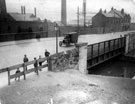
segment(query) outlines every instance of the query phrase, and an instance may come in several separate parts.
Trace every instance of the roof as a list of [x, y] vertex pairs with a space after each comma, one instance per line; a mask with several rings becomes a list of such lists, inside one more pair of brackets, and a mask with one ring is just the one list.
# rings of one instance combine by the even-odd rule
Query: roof
[[105, 12], [101, 13], [106, 17], [111, 17], [122, 18], [120, 16], [115, 13], [103, 13]]
[[36, 17], [31, 13], [22, 14], [20, 13], [9, 13], [9, 15], [17, 21], [39, 21], [41, 19]]
[[0, 13], [0, 21], [14, 21], [14, 20], [9, 14], [5, 13]]
[[122, 18], [127, 14], [125, 13], [122, 14], [121, 11], [119, 11], [115, 9], [114, 10], [110, 10], [112, 11], [108, 12], [116, 15]]
[[76, 35], [78, 33], [76, 32], [68, 32], [70, 33], [65, 33], [65, 35]]
[[106, 13], [102, 11], [98, 12], [101, 13], [106, 17], [111, 17], [120, 18], [124, 18], [126, 16], [130, 17], [130, 15], [124, 12], [123, 14], [122, 12], [115, 9], [111, 10], [110, 12]]
[[64, 26], [64, 24], [60, 21], [55, 21], [55, 24], [56, 22], [58, 26]]

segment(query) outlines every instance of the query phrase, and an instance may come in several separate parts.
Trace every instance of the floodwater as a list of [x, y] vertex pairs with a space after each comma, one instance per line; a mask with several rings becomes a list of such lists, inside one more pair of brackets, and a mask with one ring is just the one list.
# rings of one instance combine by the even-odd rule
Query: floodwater
[[113, 59], [109, 61], [97, 66], [90, 69], [89, 70], [89, 74], [101, 75], [106, 76], [122, 77], [129, 78], [133, 78], [135, 75], [135, 63], [131, 62], [123, 61], [119, 60], [119, 58], [114, 58], [116, 59]]

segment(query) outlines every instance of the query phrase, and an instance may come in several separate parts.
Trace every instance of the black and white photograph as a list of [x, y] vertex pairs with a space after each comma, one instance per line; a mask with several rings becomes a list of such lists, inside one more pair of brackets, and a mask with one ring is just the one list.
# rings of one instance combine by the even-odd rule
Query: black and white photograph
[[0, 104], [135, 104], [135, 0], [0, 0]]

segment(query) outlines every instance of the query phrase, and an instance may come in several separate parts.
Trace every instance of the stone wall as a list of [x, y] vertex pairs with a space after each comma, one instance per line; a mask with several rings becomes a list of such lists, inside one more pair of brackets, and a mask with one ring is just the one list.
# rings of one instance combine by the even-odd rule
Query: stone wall
[[128, 53], [134, 50], [135, 50], [135, 33], [131, 33], [127, 35], [126, 38], [126, 53]]
[[76, 67], [78, 63], [79, 57], [79, 52], [77, 48], [63, 52], [57, 54], [59, 55], [56, 54], [51, 57], [52, 70], [50, 71], [63, 71], [67, 69], [71, 69]]

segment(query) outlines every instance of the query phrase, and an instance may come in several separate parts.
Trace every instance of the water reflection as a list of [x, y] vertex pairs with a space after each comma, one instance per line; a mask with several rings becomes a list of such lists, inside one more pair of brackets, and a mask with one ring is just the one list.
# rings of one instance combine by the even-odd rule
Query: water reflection
[[134, 77], [135, 73], [135, 63], [131, 62], [121, 61], [118, 59], [114, 59], [112, 60], [111, 60], [102, 64], [102, 65], [97, 66], [93, 68], [89, 69], [89, 74], [93, 74], [100, 75], [108, 76], [121, 77], [130, 78]]

